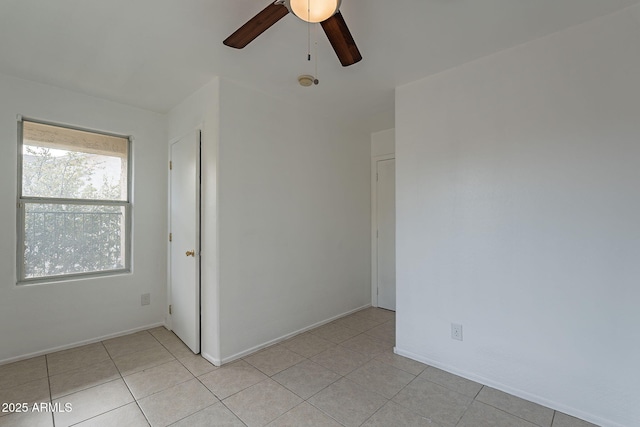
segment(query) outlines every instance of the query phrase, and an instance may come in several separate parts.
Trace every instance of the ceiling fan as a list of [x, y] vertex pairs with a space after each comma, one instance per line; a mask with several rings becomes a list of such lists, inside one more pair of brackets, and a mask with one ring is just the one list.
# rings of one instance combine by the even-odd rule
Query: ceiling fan
[[361, 61], [362, 57], [339, 9], [342, 0], [276, 0], [238, 29], [223, 42], [227, 46], [239, 49], [243, 48], [290, 12], [304, 21], [312, 23], [320, 23], [342, 65], [346, 67]]

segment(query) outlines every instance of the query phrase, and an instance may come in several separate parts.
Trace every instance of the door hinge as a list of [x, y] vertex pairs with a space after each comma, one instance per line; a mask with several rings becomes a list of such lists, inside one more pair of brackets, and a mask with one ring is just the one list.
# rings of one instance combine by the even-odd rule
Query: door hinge
[[172, 233], [169, 233], [169, 242], [172, 242]]
[[172, 305], [169, 305], [169, 313], [171, 316], [172, 312]]
[[172, 161], [170, 161], [169, 164], [169, 169], [172, 170]]

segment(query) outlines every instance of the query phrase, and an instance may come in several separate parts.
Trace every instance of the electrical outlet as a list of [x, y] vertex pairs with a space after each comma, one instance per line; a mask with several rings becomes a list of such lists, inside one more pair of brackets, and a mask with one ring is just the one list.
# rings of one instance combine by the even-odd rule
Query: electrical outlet
[[462, 341], [463, 339], [462, 326], [461, 324], [456, 324], [452, 323], [451, 326], [451, 338], [457, 340]]
[[146, 293], [141, 295], [141, 306], [150, 305], [150, 293]]

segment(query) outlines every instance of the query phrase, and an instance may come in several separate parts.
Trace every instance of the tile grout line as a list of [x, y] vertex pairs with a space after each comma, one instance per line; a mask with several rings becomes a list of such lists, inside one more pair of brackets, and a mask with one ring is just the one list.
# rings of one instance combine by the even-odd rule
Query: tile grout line
[[483, 385], [482, 384], [479, 390], [472, 399], [471, 403], [465, 408], [465, 410], [458, 421], [456, 422], [456, 426], [458, 426], [466, 414], [469, 410], [471, 406], [476, 400], [477, 396], [478, 396], [485, 386]]
[[[49, 391], [49, 398], [52, 405], [53, 403], [50, 376], [48, 362], [48, 355], [45, 355], [45, 365], [47, 372], [47, 379]], [[52, 411], [51, 415], [52, 419], [52, 423], [53, 427], [55, 427], [55, 417], [53, 411]]]
[[472, 399], [470, 403], [469, 403], [460, 417], [457, 421], [455, 425], [457, 427], [460, 423], [471, 407], [473, 403], [474, 403], [476, 398], [484, 387], [484, 384]]
[[[139, 403], [139, 400], [152, 396], [159, 393], [164, 390], [159, 391], [143, 398], [141, 399], [137, 399], [130, 388], [128, 384], [124, 379], [124, 378], [120, 372], [120, 374], [124, 382], [132, 396], [136, 405], [145, 418], [146, 421], [149, 426], [151, 426], [151, 423], [145, 412], [144, 412]], [[173, 362], [174, 360], [181, 364], [195, 379], [196, 377], [188, 369], [180, 360], [175, 357], [163, 343], [158, 340], [158, 338], [147, 330], [146, 332], [147, 332], [167, 351], [174, 357], [174, 359], [165, 363], [148, 368], [149, 369], [166, 364]], [[179, 383], [180, 384], [184, 384], [182, 383], [192, 380], [190, 379], [189, 380]], [[145, 370], [145, 369], [142, 370], [135, 373], [146, 371]], [[181, 420], [177, 420], [176, 422], [177, 422]]]
[[[274, 380], [269, 376], [260, 371], [264, 375], [268, 377], [261, 380], [256, 383], [251, 385], [228, 396], [221, 400], [217, 395], [207, 388], [218, 400], [223, 406], [227, 409], [246, 426], [248, 425], [241, 419], [239, 414], [238, 414], [228, 407], [224, 401], [240, 393], [266, 381], [270, 379], [278, 384], [280, 384], [275, 380]], [[259, 369], [250, 364], [248, 364], [257, 370]], [[287, 389], [287, 390], [297, 396], [296, 394], [291, 391]], [[279, 415], [276, 419], [278, 418], [284, 414]], [[275, 420], [268, 421], [269, 423]], [[207, 386], [203, 384], [205, 387]]]
[[365, 424], [379, 412], [392, 400], [389, 400], [379, 408], [372, 414], [363, 421], [360, 425], [361, 426], [363, 426]]
[[473, 398], [474, 402], [476, 400], [480, 393], [484, 388], [486, 386], [482, 385], [481, 386], [480, 388]]
[[219, 402], [217, 402], [204, 408], [191, 414], [189, 414], [173, 422], [166, 427], [170, 427], [175, 424], [189, 417], [207, 409], [213, 406]]
[[[344, 379], [358, 385], [359, 387], [365, 387], [350, 379], [345, 375], [342, 375], [338, 373], [327, 368], [324, 368], [330, 371], [335, 373], [340, 376], [340, 378], [328, 385], [324, 387], [314, 394], [308, 398], [302, 400], [307, 403], [332, 419], [336, 421], [340, 425], [344, 426], [344, 424], [326, 412], [321, 408], [317, 407], [308, 401], [312, 398], [333, 385], [338, 382]], [[373, 392], [386, 399], [387, 401], [370, 416], [366, 419], [359, 425], [362, 425], [383, 407], [389, 403], [390, 399], [378, 393]], [[356, 368], [346, 374], [348, 375], [353, 372], [360, 368]], [[309, 358], [310, 362], [316, 363]], [[371, 359], [364, 364], [369, 362], [374, 359]], [[283, 387], [287, 387], [283, 385]]]
[[[492, 405], [491, 404], [474, 399], [474, 401], [476, 401], [480, 403], [488, 406], [499, 411], [524, 421], [534, 426], [539, 427], [546, 427], [526, 419], [505, 410]], [[543, 405], [543, 408], [550, 409], [552, 408], [544, 407]], [[553, 417], [556, 415], [552, 416], [552, 420], [553, 422]], [[552, 410], [554, 413], [555, 414], [555, 410]], [[526, 401], [529, 402], [531, 401]]]
[[208, 390], [221, 402], [244, 391], [267, 380], [271, 378], [269, 377], [268, 377], [266, 378], [261, 380], [249, 386], [235, 392], [227, 396], [223, 399], [221, 399], [207, 387], [207, 391]]
[[[121, 373], [108, 350], [104, 344], [104, 341], [100, 341], [100, 343], [114, 365], [120, 376], [119, 380], [122, 380], [124, 384], [128, 387]], [[108, 413], [118, 409], [127, 405], [132, 402], [126, 404], [102, 413], [101, 414], [97, 414], [93, 416], [83, 420], [81, 420], [71, 425], [73, 426]], [[60, 398], [74, 394], [80, 392], [101, 386], [102, 385], [118, 381], [118, 379], [112, 379], [114, 380], [107, 381], [101, 384], [84, 389], [77, 392], [71, 393], [60, 397]], [[135, 397], [133, 397], [133, 394], [129, 391], [132, 397], [135, 402]], [[54, 427], [55, 427], [55, 418], [54, 420]], [[72, 370], [67, 372], [74, 371]]]
[[[185, 417], [180, 420], [175, 421], [172, 425], [184, 419], [194, 415], [207, 409], [219, 403], [238, 419], [242, 424], [246, 427], [247, 425], [243, 420], [224, 403], [222, 399], [218, 396], [205, 385], [199, 377], [215, 371], [221, 367], [215, 367], [214, 371], [206, 372], [199, 376], [194, 375], [180, 360], [176, 358], [177, 361], [183, 365], [194, 377], [212, 396], [217, 399], [217, 402], [191, 414]], [[234, 395], [241, 391], [245, 390], [250, 387], [246, 388], [226, 397], [225, 399]], [[267, 379], [265, 379], [255, 384], [261, 383]], [[247, 362], [245, 362], [251, 366], [253, 366]], [[238, 360], [243, 360], [242, 358]]]
[[[418, 374], [414, 374], [414, 373], [399, 367], [392, 364], [379, 359], [379, 358], [383, 353], [378, 354], [373, 360], [375, 360], [395, 368], [404, 372], [415, 376], [416, 377], [420, 376], [429, 366], [430, 365], [426, 365], [427, 367], [421, 370]], [[420, 363], [422, 362], [417, 362]]]
[[220, 403], [230, 412], [242, 423], [246, 426], [248, 426], [242, 419], [225, 404], [222, 400], [219, 400]]
[[[412, 409], [400, 403], [393, 400], [393, 398], [388, 400], [398, 405], [415, 415], [417, 415], [421, 417], [427, 418], [431, 420], [430, 418], [426, 417]], [[417, 379], [419, 375], [416, 375], [414, 379], [412, 380], [399, 391], [394, 397], [394, 398], [398, 396], [402, 391], [410, 385]]]
[[109, 357], [109, 358], [115, 367], [118, 373], [118, 374], [125, 384], [124, 378], [120, 369], [115, 362], [112, 355], [111, 354], [104, 343], [104, 341], [100, 341], [100, 343]]
[[[390, 398], [375, 391], [368, 389], [357, 382], [346, 377], [348, 375], [361, 367], [358, 367], [343, 375], [315, 362], [312, 358], [313, 357], [326, 351], [332, 348], [339, 347], [345, 350], [352, 351], [368, 358], [368, 360], [361, 366], [363, 366], [375, 360], [380, 363], [407, 373], [414, 376], [414, 380], [418, 375], [405, 371], [390, 364], [388, 364], [377, 359], [383, 352], [377, 353], [370, 357], [370, 355], [341, 345], [345, 342], [363, 335], [367, 338], [387, 346], [386, 342], [376, 337], [367, 334], [367, 332], [380, 326], [388, 322], [389, 321], [384, 321], [373, 326], [363, 331], [357, 331], [346, 326], [334, 325], [338, 327], [357, 332], [357, 334], [349, 338], [338, 343], [313, 334], [313, 330], [307, 331], [317, 337], [325, 340], [331, 342], [333, 346], [308, 357], [301, 354], [292, 349], [290, 349], [283, 345], [283, 347], [288, 350], [303, 357], [303, 360], [277, 373], [274, 373], [270, 378], [292, 367], [307, 361], [317, 364], [325, 369], [338, 375], [339, 378], [326, 386], [319, 390], [307, 399], [303, 398], [296, 393], [274, 379], [276, 382], [295, 395], [303, 399], [304, 402], [319, 410], [324, 414], [328, 416], [342, 426], [342, 423], [326, 412], [312, 404], [309, 400], [339, 381], [344, 379], [364, 388], [364, 390], [371, 392], [381, 397], [387, 401], [371, 415], [363, 421], [364, 423], [379, 411], [383, 407], [388, 404], [391, 400]], [[403, 386], [394, 396], [404, 389]], [[254, 366], [255, 369], [260, 369]], [[282, 345], [281, 343], [277, 345]]]
[[[277, 375], [282, 372], [288, 369], [304, 362], [309, 361], [313, 363], [317, 363], [310, 358], [299, 354], [292, 350], [286, 349], [304, 358], [303, 360], [270, 376], [265, 373], [258, 368], [247, 361], [243, 359], [240, 359], [247, 363], [255, 369], [256, 369], [268, 377], [267, 378], [255, 384], [242, 390], [238, 391], [232, 395], [228, 396], [226, 399], [243, 391], [258, 384], [270, 379], [278, 384], [288, 391], [303, 400], [301, 403], [292, 408], [288, 411], [280, 415], [270, 422], [274, 421], [281, 417], [296, 407], [304, 403], [308, 404], [320, 411], [327, 416], [341, 425], [344, 426], [344, 425], [329, 414], [325, 412], [321, 409], [312, 404], [309, 400], [310, 399], [337, 382], [344, 378], [344, 376], [323, 366], [318, 364], [325, 369], [336, 374], [340, 377], [335, 381], [321, 389], [308, 398], [306, 399], [296, 393], [274, 379], [273, 376]], [[235, 415], [239, 418], [239, 416], [229, 408], [228, 409]], [[264, 349], [252, 354], [255, 354], [267, 349]], [[252, 355], [247, 355], [248, 357]], [[220, 401], [224, 404], [224, 402]]]
[[[112, 355], [109, 352], [104, 343], [104, 341], [101, 341], [101, 343], [107, 353], [108, 354], [111, 361], [114, 365], [120, 376], [120, 378], [127, 388], [138, 408], [139, 409], [148, 425], [151, 426], [151, 424], [146, 415], [140, 406], [137, 399], [136, 399], [127, 383], [124, 379], [124, 377], [122, 373], [113, 359]], [[116, 409], [120, 409], [118, 408], [114, 408], [114, 410]], [[127, 406], [125, 405], [124, 405], [120, 407]]]
[[[105, 412], [98, 414], [92, 416], [83, 420], [80, 420], [69, 426], [70, 427], [72, 427], [85, 422], [96, 418], [114, 411], [124, 407], [134, 402], [130, 402], [125, 404], [109, 410]], [[112, 380], [114, 381], [109, 381], [112, 382], [117, 380]]]
[[318, 394], [322, 391], [329, 387], [330, 386], [327, 386], [317, 393], [312, 396], [308, 399], [304, 401], [310, 405], [314, 408], [330, 418], [335, 421], [339, 424], [343, 426], [345, 426], [343, 423], [338, 420], [333, 416], [321, 408], [318, 407], [314, 405], [308, 400], [310, 399]]

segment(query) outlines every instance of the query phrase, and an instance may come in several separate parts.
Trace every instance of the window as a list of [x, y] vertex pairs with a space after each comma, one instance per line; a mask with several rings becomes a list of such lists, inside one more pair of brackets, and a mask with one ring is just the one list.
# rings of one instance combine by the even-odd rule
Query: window
[[46, 280], [55, 280], [80, 275], [118, 273], [130, 270], [131, 170], [129, 138], [53, 125], [23, 119], [19, 124], [18, 211], [18, 282], [23, 283]]

